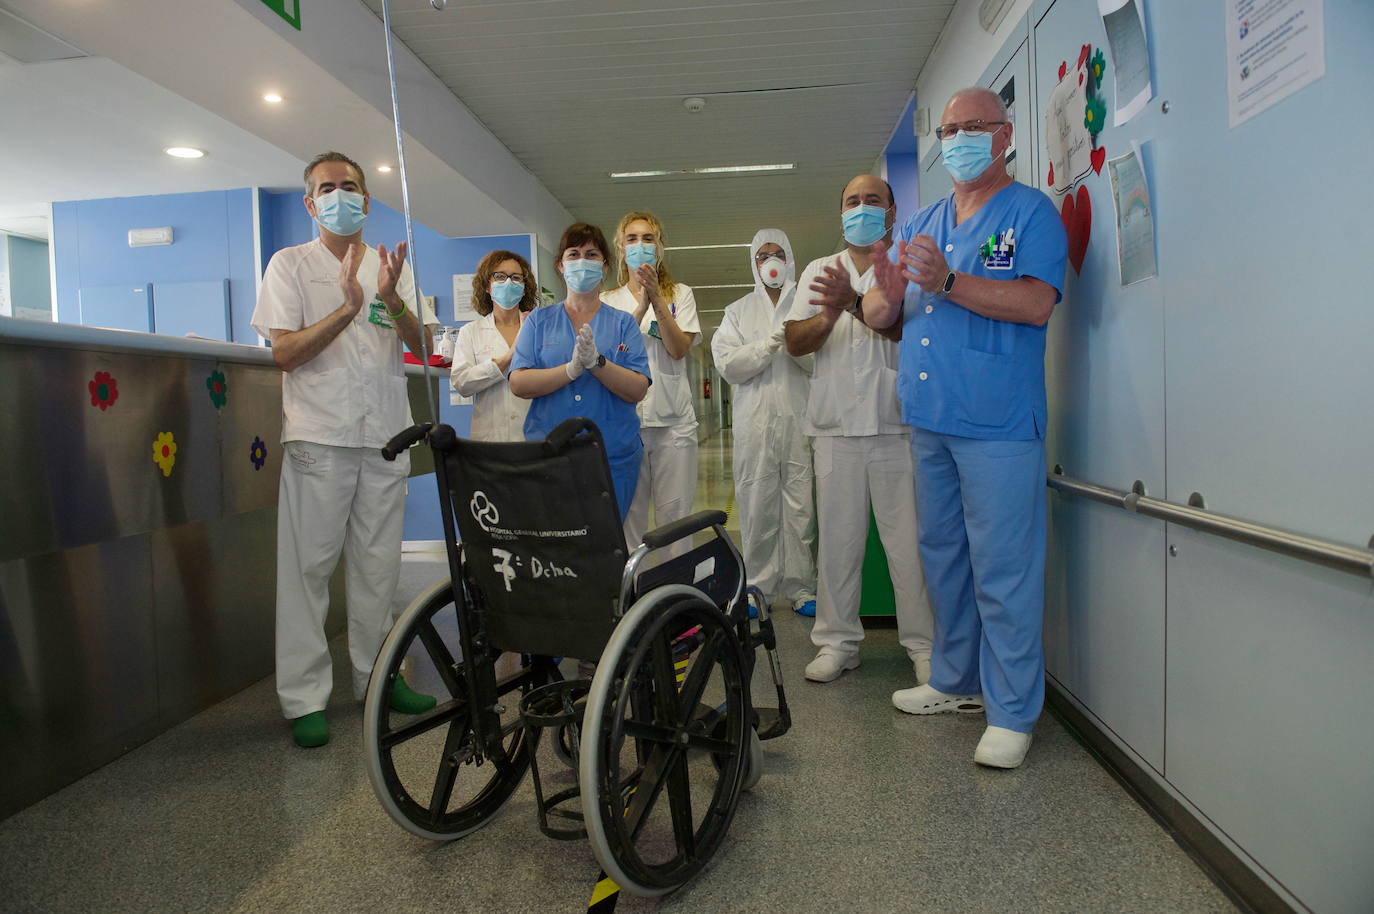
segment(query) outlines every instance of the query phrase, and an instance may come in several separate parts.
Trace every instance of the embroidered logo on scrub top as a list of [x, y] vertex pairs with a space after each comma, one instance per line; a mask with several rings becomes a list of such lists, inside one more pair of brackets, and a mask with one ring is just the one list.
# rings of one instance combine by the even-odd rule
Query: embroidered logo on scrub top
[[1013, 268], [1014, 261], [1015, 243], [1013, 238], [1014, 228], [1008, 227], [1003, 233], [990, 235], [979, 249], [979, 255], [985, 268], [991, 270], [1009, 270]]

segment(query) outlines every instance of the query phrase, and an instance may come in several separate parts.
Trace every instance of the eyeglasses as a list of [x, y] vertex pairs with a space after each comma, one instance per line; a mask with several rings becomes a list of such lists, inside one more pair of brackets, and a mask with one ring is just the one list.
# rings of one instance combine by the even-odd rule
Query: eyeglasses
[[758, 264], [763, 264], [767, 259], [776, 258], [786, 262], [786, 256], [784, 252], [779, 251], [775, 252], [765, 253], [761, 252], [755, 255], [754, 262]]
[[979, 118], [968, 122], [944, 124], [938, 126], [935, 130], [936, 137], [941, 140], [950, 139], [956, 136], [960, 131], [974, 135], [979, 135], [990, 132], [995, 132], [996, 128], [1010, 122], [1004, 121], [986, 121]]
[[523, 285], [524, 283], [524, 275], [519, 273], [509, 274], [499, 271], [492, 274], [492, 280], [495, 282], [504, 282], [508, 280], [513, 280]]

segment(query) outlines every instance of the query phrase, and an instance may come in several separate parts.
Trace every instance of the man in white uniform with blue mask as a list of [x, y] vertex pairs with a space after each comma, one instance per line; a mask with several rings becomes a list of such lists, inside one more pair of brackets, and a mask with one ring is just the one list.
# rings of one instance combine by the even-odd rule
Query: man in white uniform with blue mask
[[[342, 553], [346, 560], [348, 635], [354, 698], [364, 697], [374, 660], [393, 620], [392, 604], [398, 583], [408, 455], [387, 463], [379, 451], [392, 436], [412, 424], [402, 357], [402, 342], [423, 359], [423, 340], [438, 322], [428, 306], [418, 318], [421, 305], [403, 241], [393, 251], [365, 246], [360, 237], [371, 204], [361, 168], [344, 154], [332, 152], [317, 156], [306, 168], [304, 206], [320, 229], [316, 240], [276, 252], [267, 266], [251, 325], [271, 341], [274, 359], [283, 372], [283, 457], [279, 491], [276, 653], [277, 689], [285, 717], [292, 721], [293, 738], [302, 748], [323, 745], [330, 737], [324, 712], [334, 681], [324, 625], [329, 603], [328, 582]], [[434, 698], [415, 693], [398, 677], [390, 700], [394, 710], [417, 714], [434, 706]]]
[[770, 601], [780, 599], [805, 616], [815, 614], [816, 573], [813, 555], [816, 537], [811, 440], [803, 428], [814, 356], [792, 357], [785, 349], [785, 327], [796, 293], [794, 257], [785, 232], [763, 228], [753, 237], [750, 253], [755, 290], [728, 306], [711, 342], [716, 368], [733, 389], [734, 423], [732, 464], [744, 556], [750, 584], [759, 587]]
[[871, 507], [887, 558], [894, 591], [899, 641], [911, 660], [917, 682], [928, 679], [934, 619], [915, 550], [917, 522], [909, 428], [899, 417], [896, 390], [899, 328], [881, 333], [866, 325], [858, 308], [860, 296], [874, 284], [874, 245], [889, 238], [896, 214], [891, 189], [882, 179], [865, 174], [851, 180], [841, 196], [841, 219], [847, 250], [811, 262], [798, 280], [798, 290], [785, 332], [788, 352], [797, 357], [815, 352], [815, 368], [810, 388], [805, 429], [814, 439], [819, 545], [816, 618], [811, 637], [819, 652], [804, 671], [808, 680], [826, 683], [859, 666], [859, 645], [865, 635], [859, 617], [861, 575]]

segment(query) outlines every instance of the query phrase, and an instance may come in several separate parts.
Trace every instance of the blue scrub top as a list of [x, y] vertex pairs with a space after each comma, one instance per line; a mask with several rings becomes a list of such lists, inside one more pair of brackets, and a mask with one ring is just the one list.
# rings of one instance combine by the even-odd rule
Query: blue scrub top
[[[596, 423], [606, 444], [608, 458], [613, 463], [640, 450], [640, 425], [635, 405], [621, 399], [604, 386], [589, 371], [559, 390], [532, 400], [524, 426], [526, 440], [541, 440], [562, 421], [574, 417], [586, 417]], [[537, 309], [529, 314], [517, 338], [510, 366], [511, 373], [521, 369], [562, 367], [571, 359], [577, 336], [562, 301], [555, 305]], [[648, 360], [639, 328], [630, 314], [603, 303], [590, 322], [599, 352], [610, 361], [650, 378]]]
[[[1045, 327], [988, 319], [935, 293], [926, 293], [913, 283], [908, 286], [904, 302], [898, 393], [904, 423], [937, 433], [987, 440], [1028, 440], [1044, 438], [1048, 419], [1044, 378]], [[951, 270], [994, 279], [1009, 280], [1027, 276], [1042, 280], [1062, 294], [1068, 242], [1061, 218], [1046, 193], [1015, 182], [996, 193], [975, 215], [957, 226], [953, 195], [920, 210], [902, 226], [894, 239], [903, 243], [922, 233], [931, 236], [942, 249]]]

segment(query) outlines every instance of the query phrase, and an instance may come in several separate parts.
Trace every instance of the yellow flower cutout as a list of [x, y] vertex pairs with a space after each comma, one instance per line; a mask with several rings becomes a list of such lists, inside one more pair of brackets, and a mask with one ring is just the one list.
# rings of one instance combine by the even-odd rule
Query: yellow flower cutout
[[153, 460], [159, 467], [164, 477], [169, 477], [175, 463], [177, 447], [172, 432], [161, 432], [152, 444]]

